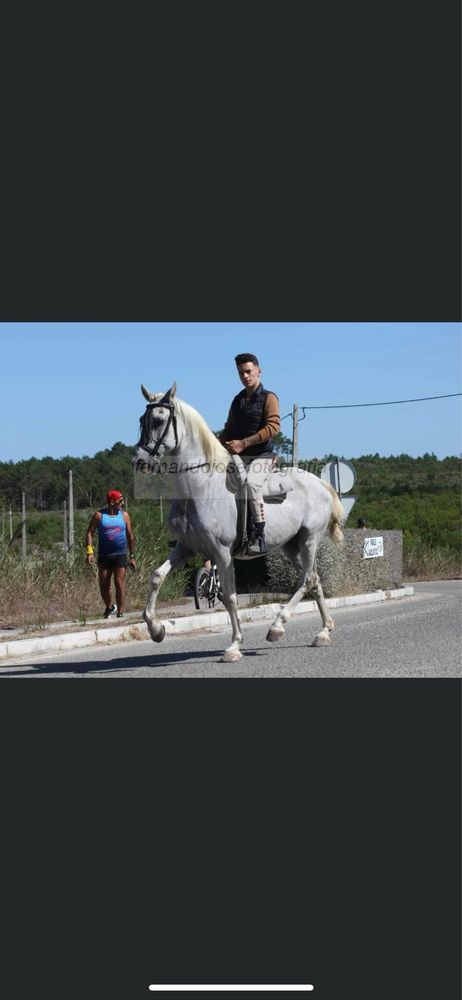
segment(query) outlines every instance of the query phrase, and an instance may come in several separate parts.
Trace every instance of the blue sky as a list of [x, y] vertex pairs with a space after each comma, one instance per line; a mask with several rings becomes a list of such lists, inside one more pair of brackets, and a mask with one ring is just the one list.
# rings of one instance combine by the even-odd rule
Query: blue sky
[[[91, 455], [120, 441], [132, 445], [137, 439], [139, 418], [145, 405], [139, 389], [141, 381], [153, 392], [166, 389], [176, 380], [178, 396], [198, 409], [214, 431], [222, 427], [232, 398], [241, 388], [233, 362], [234, 354], [247, 350], [259, 355], [263, 385], [279, 394], [282, 417], [291, 412], [295, 401], [300, 407], [380, 402], [461, 392], [461, 327], [456, 324], [153, 324], [0, 324], [0, 354], [3, 374], [0, 404], [0, 460]], [[462, 453], [461, 397], [418, 403], [351, 409], [307, 411], [299, 426], [299, 458], [320, 458], [329, 452], [348, 459], [369, 453], [419, 455], [433, 451], [439, 458]], [[282, 421], [283, 434], [292, 437], [292, 419]]]

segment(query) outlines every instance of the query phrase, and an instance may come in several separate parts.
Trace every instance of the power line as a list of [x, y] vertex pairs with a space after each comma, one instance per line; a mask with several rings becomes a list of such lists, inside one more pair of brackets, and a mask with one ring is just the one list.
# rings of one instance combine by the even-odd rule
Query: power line
[[[344, 408], [355, 408], [398, 404], [419, 402], [445, 398], [451, 398], [461, 396], [462, 393], [454, 393], [428, 397], [422, 397], [414, 399], [401, 400], [356, 404], [342, 404], [315, 406], [304, 406], [300, 407], [305, 413], [305, 410], [331, 409]], [[281, 420], [286, 419], [286, 417], [292, 416], [292, 412], [281, 418]]]

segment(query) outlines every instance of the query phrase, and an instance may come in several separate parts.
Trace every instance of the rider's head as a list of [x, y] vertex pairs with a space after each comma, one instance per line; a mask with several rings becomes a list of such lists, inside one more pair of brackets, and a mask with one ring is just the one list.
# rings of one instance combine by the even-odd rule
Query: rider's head
[[235, 356], [235, 361], [239, 376], [242, 383], [248, 390], [253, 391], [257, 388], [260, 383], [260, 376], [261, 370], [259, 366], [258, 358], [254, 354], [248, 353], [242, 353]]

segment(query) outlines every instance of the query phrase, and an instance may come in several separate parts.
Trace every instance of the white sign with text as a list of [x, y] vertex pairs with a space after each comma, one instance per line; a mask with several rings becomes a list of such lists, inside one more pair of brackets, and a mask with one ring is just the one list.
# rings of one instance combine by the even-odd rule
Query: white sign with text
[[383, 557], [384, 553], [383, 546], [383, 537], [377, 535], [377, 537], [364, 538], [364, 543], [363, 558], [365, 559], [370, 558]]

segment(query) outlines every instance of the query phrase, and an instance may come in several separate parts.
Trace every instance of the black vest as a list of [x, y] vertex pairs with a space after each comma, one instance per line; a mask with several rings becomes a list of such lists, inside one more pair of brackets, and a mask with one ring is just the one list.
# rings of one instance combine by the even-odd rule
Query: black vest
[[[265, 426], [264, 411], [267, 396], [270, 391], [264, 388], [261, 383], [252, 395], [248, 398], [246, 389], [242, 390], [233, 400], [231, 406], [232, 427], [231, 439], [243, 439], [255, 434]], [[259, 443], [246, 448], [240, 455], [247, 456], [273, 454], [275, 450], [271, 437], [268, 441]]]

